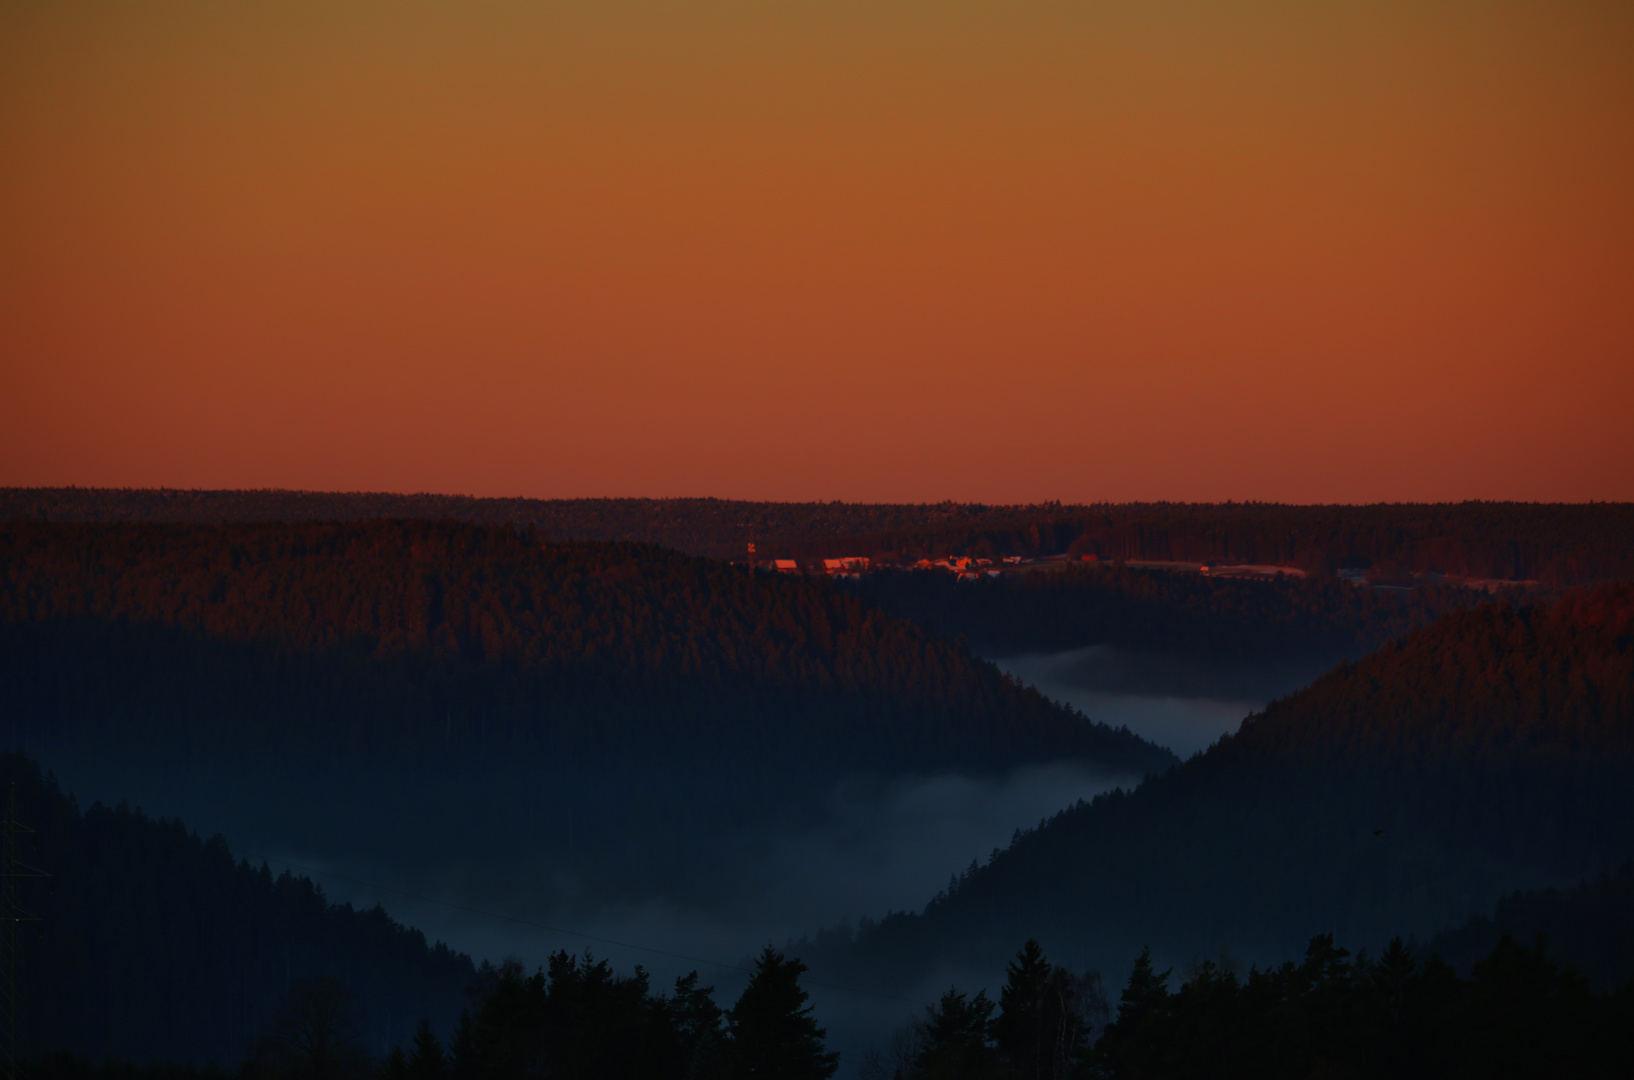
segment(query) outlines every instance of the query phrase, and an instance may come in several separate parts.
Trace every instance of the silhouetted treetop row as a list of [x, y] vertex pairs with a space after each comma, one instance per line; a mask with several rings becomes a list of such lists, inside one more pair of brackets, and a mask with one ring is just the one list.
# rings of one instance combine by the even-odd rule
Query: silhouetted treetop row
[[1634, 987], [1634, 859], [1570, 889], [1553, 888], [1512, 893], [1499, 901], [1491, 914], [1480, 914], [1433, 937], [1429, 948], [1465, 971], [1494, 948], [1504, 935], [1519, 941], [1547, 940], [1551, 953], [1580, 971], [1600, 992]]
[[1312, 939], [1302, 962], [1250, 970], [1245, 976], [1214, 960], [1198, 964], [1170, 990], [1171, 971], [1156, 971], [1148, 953], [1141, 956], [1121, 997], [1116, 1020], [1104, 1029], [1092, 1052], [1084, 1055], [1085, 1075], [1110, 1080], [1160, 1080], [1201, 1076], [1263, 1080], [1324, 1076], [1427, 1077], [1613, 1077], [1622, 1075], [1634, 1046], [1634, 987], [1610, 995], [1596, 994], [1580, 974], [1550, 957], [1541, 941], [1527, 947], [1505, 936], [1462, 978], [1435, 954], [1420, 955], [1396, 938], [1374, 958], [1336, 947], [1331, 934]]
[[984, 992], [972, 999], [952, 988], [895, 1042], [892, 1054], [875, 1062], [865, 1076], [916, 1080], [1156, 1080], [1204, 1077], [1302, 1080], [1313, 1076], [1426, 1077], [1621, 1076], [1634, 1045], [1634, 986], [1613, 994], [1596, 994], [1577, 972], [1551, 959], [1541, 943], [1528, 948], [1507, 937], [1495, 943], [1464, 979], [1434, 954], [1420, 954], [1396, 938], [1375, 957], [1347, 952], [1328, 933], [1311, 939], [1302, 961], [1238, 971], [1229, 959], [1194, 964], [1184, 976], [1156, 968], [1148, 950], [1139, 956], [1110, 1021], [1101, 995], [1078, 991], [1071, 973], [1044, 960], [1037, 942], [1029, 941], [1009, 970], [999, 1017]]
[[530, 525], [557, 539], [639, 541], [719, 558], [743, 559], [752, 541], [760, 558], [883, 554], [911, 558], [941, 554], [1038, 555], [1072, 551], [1112, 559], [1160, 559], [1292, 565], [1319, 571], [1342, 567], [1387, 566], [1489, 579], [1538, 579], [1555, 586], [1634, 578], [1634, 503], [1563, 504], [1502, 503], [1326, 505], [1157, 503], [1074, 505], [779, 503], [708, 499], [536, 499], [322, 492], [140, 489], [0, 488], [0, 520], [241, 522], [445, 517], [481, 523]]

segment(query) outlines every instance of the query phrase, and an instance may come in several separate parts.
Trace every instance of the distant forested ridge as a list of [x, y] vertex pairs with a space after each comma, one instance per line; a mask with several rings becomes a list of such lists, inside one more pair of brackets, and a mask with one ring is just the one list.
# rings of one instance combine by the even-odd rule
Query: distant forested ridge
[[480, 978], [470, 959], [394, 922], [380, 908], [364, 911], [329, 903], [313, 882], [234, 859], [222, 837], [203, 839], [176, 820], [155, 820], [125, 806], [81, 808], [27, 757], [0, 752], [0, 784], [15, 785], [18, 820], [37, 832], [37, 843], [25, 842], [21, 856], [54, 878], [19, 880], [19, 899], [43, 922], [21, 926], [22, 964], [19, 982], [21, 1056], [36, 1057], [68, 1049], [85, 1057], [235, 1063], [265, 1034], [293, 982], [323, 976], [339, 980], [360, 1000], [363, 1040], [378, 1053], [408, 1038], [423, 1018], [449, 1033]]
[[1173, 503], [1077, 505], [781, 503], [712, 499], [535, 499], [365, 493], [143, 489], [0, 488], [0, 520], [244, 522], [446, 517], [479, 523], [532, 525], [556, 539], [621, 540], [654, 543], [711, 557], [742, 559], [753, 541], [759, 558], [855, 555], [909, 557], [946, 554], [1039, 555], [1072, 551], [1110, 559], [1180, 560], [1288, 565], [1315, 570], [1379, 566], [1497, 580], [1538, 580], [1555, 587], [1634, 578], [1634, 503], [1558, 504], [1471, 502], [1452, 504], [1292, 505], [1257, 503], [1193, 504]]
[[1554, 603], [1489, 605], [1454, 613], [1272, 705], [1208, 751], [1132, 792], [1117, 792], [1067, 810], [960, 877], [920, 914], [893, 915], [833, 941], [813, 968], [890, 982], [945, 962], [989, 962], [1020, 933], [1033, 933], [1055, 950], [1101, 967], [1149, 942], [1164, 964], [1228, 953], [1244, 960], [1268, 960], [1295, 950], [1301, 937], [1320, 931], [1376, 946], [1395, 933], [1428, 934], [1516, 889], [1572, 884], [1634, 856], [1634, 585], [1571, 593]]
[[1208, 576], [1108, 563], [1079, 563], [1054, 570], [961, 580], [949, 574], [890, 571], [868, 575], [844, 586], [873, 605], [951, 637], [962, 636], [983, 655], [1006, 656], [1103, 644], [1129, 650], [1290, 662], [1358, 656], [1430, 622], [1441, 614], [1477, 603], [1483, 594], [1450, 585], [1421, 585], [1411, 590], [1361, 589], [1330, 576], [1253, 579]]
[[[168, 699], [165, 726], [203, 725], [188, 736], [228, 744], [309, 734], [348, 752], [398, 754], [416, 745], [440, 757], [470, 748], [493, 753], [540, 745], [627, 753], [693, 739], [779, 741], [792, 735], [859, 764], [886, 752], [895, 767], [1005, 766], [1078, 754], [1136, 775], [1167, 763], [1166, 755], [1131, 737], [1074, 717], [952, 644], [819, 582], [755, 573], [645, 545], [541, 542], [531, 531], [448, 522], [372, 522], [346, 525], [0, 525], [0, 625], [10, 637], [6, 707], [13, 724], [46, 724], [62, 735], [120, 708], [132, 685], [161, 682], [182, 699], [197, 691], [230, 695], [213, 717]], [[292, 675], [294, 690], [352, 694], [345, 681], [385, 696], [376, 708], [351, 700], [344, 730], [332, 715], [282, 716], [279, 731], [248, 725], [258, 706], [229, 697], [252, 690], [276, 695]], [[209, 654], [210, 670], [162, 668], [185, 653]], [[98, 671], [97, 686], [49, 676], [83, 665]], [[793, 720], [826, 701], [847, 707]], [[780, 723], [754, 704], [787, 708]], [[143, 739], [166, 735], [147, 726]]]
[[763, 574], [647, 545], [546, 542], [529, 530], [458, 522], [233, 525], [8, 523], [0, 526], [0, 734], [58, 768], [114, 778], [141, 769], [214, 808], [277, 800], [278, 826], [246, 818], [247, 839], [393, 863], [417, 874], [473, 876], [515, 864], [540, 904], [602, 878], [635, 897], [691, 888], [736, 895], [719, 862], [734, 855], [724, 837], [774, 824], [812, 825], [840, 778], [951, 773], [992, 776], [1025, 764], [1076, 761], [1100, 775], [1138, 777], [1172, 765], [1169, 752], [1054, 705], [963, 650], [819, 581]]
[[1033, 508], [988, 506], [947, 502], [936, 504], [781, 503], [705, 498], [584, 498], [578, 499], [478, 498], [458, 495], [304, 491], [54, 488], [0, 488], [0, 520], [40, 521], [233, 523], [362, 521], [388, 519], [452, 519], [476, 524], [533, 526], [556, 540], [593, 540], [650, 543], [720, 558], [745, 558], [749, 542], [758, 541], [761, 552], [796, 541], [947, 525], [954, 522], [999, 523]]
[[[1438, 504], [1298, 505], [1259, 503], [1192, 504], [1174, 503], [1031, 507], [1010, 509], [1007, 522], [945, 520], [909, 530], [853, 537], [849, 543], [861, 555], [871, 550], [913, 557], [958, 553], [990, 557], [1068, 552], [1102, 560], [1171, 560], [1207, 563], [1281, 565], [1324, 574], [1343, 568], [1373, 568], [1493, 580], [1537, 580], [1550, 587], [1634, 579], [1634, 503], [1554, 504], [1469, 502]], [[840, 544], [823, 536], [788, 545], [801, 554], [829, 553]]]

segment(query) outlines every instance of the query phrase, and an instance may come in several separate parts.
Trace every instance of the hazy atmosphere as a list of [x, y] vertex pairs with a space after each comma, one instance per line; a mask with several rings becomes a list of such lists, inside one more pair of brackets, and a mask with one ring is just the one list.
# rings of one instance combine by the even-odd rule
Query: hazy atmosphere
[[20, 1080], [1125, 1080], [1617, 1076], [1634, 1047], [1634, 5], [1613, 0], [1237, 0], [280, 0], [11, 0], [0, 10], [0, 869], [0, 1061]]

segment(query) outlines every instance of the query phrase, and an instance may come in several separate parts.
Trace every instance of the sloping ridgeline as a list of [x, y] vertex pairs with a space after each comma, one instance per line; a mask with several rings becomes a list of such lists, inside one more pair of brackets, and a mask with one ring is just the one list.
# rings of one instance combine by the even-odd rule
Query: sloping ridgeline
[[1137, 777], [1171, 765], [1167, 752], [1055, 706], [954, 645], [817, 582], [769, 576], [644, 545], [544, 543], [529, 531], [440, 521], [288, 525], [8, 524], [0, 528], [0, 728], [7, 741], [80, 768], [168, 770], [178, 784], [210, 788], [200, 799], [239, 800], [253, 787], [279, 821], [235, 839], [415, 865], [487, 867], [527, 857], [531, 889], [560, 891], [569, 875], [606, 879], [638, 896], [657, 887], [731, 889], [707, 866], [721, 829], [739, 823], [809, 822], [838, 778], [955, 772], [987, 776], [1030, 763], [1075, 760], [1111, 775]]
[[1425, 935], [1490, 906], [1511, 889], [1570, 885], [1634, 855], [1634, 587], [1619, 584], [1533, 606], [1494, 604], [1448, 616], [1270, 706], [1206, 753], [1136, 789], [1070, 808], [964, 875], [920, 914], [895, 915], [805, 952], [818, 973], [900, 984], [942, 966], [995, 972], [1011, 942], [1031, 934], [1062, 958], [1119, 972], [1148, 943], [1165, 966], [1228, 954], [1240, 962], [1277, 962], [1318, 932], [1376, 948], [1397, 933]]
[[15, 785], [19, 820], [36, 830], [39, 842], [24, 849], [24, 858], [49, 869], [55, 880], [19, 880], [19, 899], [44, 923], [21, 928], [20, 1053], [32, 1058], [68, 1049], [95, 1062], [109, 1055], [125, 1059], [236, 1063], [268, 1029], [294, 981], [325, 975], [342, 981], [358, 998], [362, 1034], [376, 1053], [407, 1039], [423, 1017], [446, 1037], [481, 976], [468, 958], [392, 921], [380, 908], [364, 911], [329, 903], [312, 881], [234, 860], [222, 838], [202, 839], [175, 820], [155, 820], [126, 808], [95, 805], [83, 811], [24, 755], [0, 752], [0, 784]]
[[1145, 503], [1081, 505], [788, 503], [704, 499], [539, 499], [296, 491], [56, 488], [0, 488], [0, 519], [51, 521], [161, 521], [193, 523], [447, 518], [483, 524], [528, 524], [556, 538], [641, 541], [722, 558], [742, 559], [748, 542], [756, 542], [760, 557], [873, 555], [1042, 555], [1071, 550], [1109, 558], [1293, 564], [1308, 569], [1381, 565], [1486, 578], [1539, 579], [1555, 587], [1634, 577], [1634, 504], [1447, 503], [1303, 506], [1266, 503]]

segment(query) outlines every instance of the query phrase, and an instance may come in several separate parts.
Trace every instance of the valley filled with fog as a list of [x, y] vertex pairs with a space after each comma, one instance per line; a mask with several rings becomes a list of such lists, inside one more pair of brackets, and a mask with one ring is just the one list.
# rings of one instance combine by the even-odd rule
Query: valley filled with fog
[[1235, 732], [1245, 717], [1264, 708], [1267, 702], [1303, 687], [1323, 670], [1322, 665], [1306, 662], [1233, 662], [1117, 649], [1103, 644], [1067, 650], [990, 658], [1003, 670], [1054, 700], [1112, 727], [1125, 727], [1138, 736], [1170, 750], [1183, 759], [1208, 748], [1223, 735]]
[[[483, 835], [448, 834], [447, 821], [461, 816], [457, 805], [353, 779], [361, 798], [340, 800], [280, 771], [200, 781], [182, 771], [139, 769], [106, 758], [59, 752], [41, 759], [82, 805], [127, 803], [152, 817], [178, 817], [203, 835], [222, 833], [236, 856], [313, 876], [333, 900], [365, 907], [381, 903], [395, 918], [480, 959], [519, 956], [531, 968], [557, 949], [590, 950], [626, 968], [638, 963], [662, 977], [705, 965], [737, 965], [769, 940], [778, 944], [816, 929], [921, 906], [952, 876], [1062, 808], [1139, 778], [1098, 774], [1072, 763], [1027, 767], [997, 778], [953, 775], [849, 778], [830, 789], [814, 824], [781, 828], [751, 821], [711, 836], [707, 882], [677, 882], [673, 891], [618, 888], [552, 864], [551, 844], [494, 851]], [[606, 794], [588, 798], [573, 810], [579, 843], [595, 843], [617, 859], [617, 837], [597, 826]], [[392, 843], [377, 842], [387, 828], [395, 829]]]
[[[638, 849], [621, 849], [619, 817], [634, 787], [651, 792], [653, 776], [542, 774], [535, 796], [517, 794], [513, 778], [482, 794], [438, 776], [369, 775], [333, 770], [234, 769], [211, 773], [59, 747], [42, 759], [82, 804], [126, 802], [152, 816], [179, 817], [200, 834], [222, 833], [238, 856], [313, 877], [332, 900], [366, 908], [380, 903], [394, 918], [480, 960], [520, 959], [530, 971], [560, 948], [606, 958], [623, 971], [642, 965], [660, 988], [694, 968], [725, 1002], [740, 992], [752, 956], [760, 947], [922, 906], [952, 877], [1065, 807], [1141, 780], [1062, 762], [1018, 768], [999, 776], [935, 775], [849, 776], [832, 785], [798, 823], [750, 819], [717, 831], [702, 845], [694, 871], [653, 888], [618, 887], [595, 867], [644, 857]], [[1207, 746], [1302, 674], [1286, 665], [1216, 667], [1196, 660], [1094, 647], [995, 660], [1015, 678], [1105, 724], [1120, 726], [1185, 758]], [[949, 983], [997, 988], [1002, 971], [937, 970], [906, 995], [812, 981], [810, 990], [836, 1045], [855, 1052], [879, 1041]], [[683, 770], [667, 783], [666, 797], [680, 801], [696, 797]], [[478, 822], [501, 815], [510, 823], [485, 829]]]

